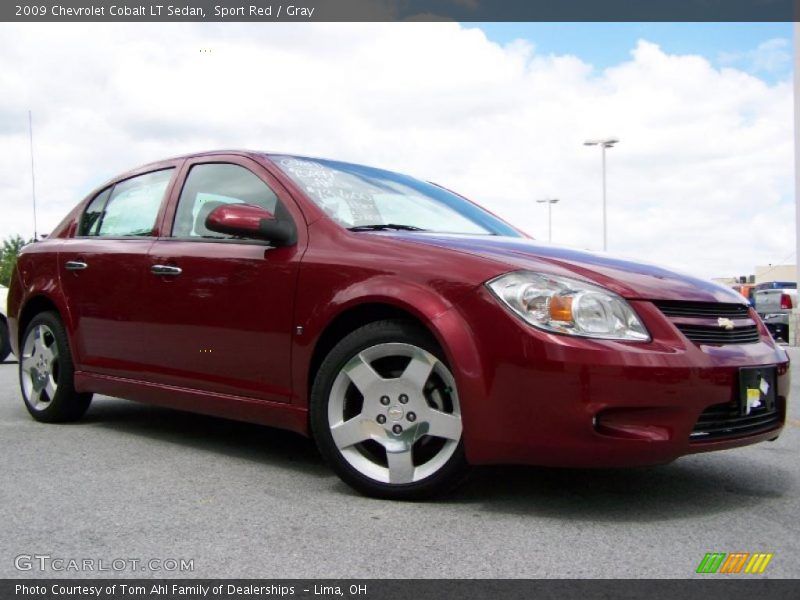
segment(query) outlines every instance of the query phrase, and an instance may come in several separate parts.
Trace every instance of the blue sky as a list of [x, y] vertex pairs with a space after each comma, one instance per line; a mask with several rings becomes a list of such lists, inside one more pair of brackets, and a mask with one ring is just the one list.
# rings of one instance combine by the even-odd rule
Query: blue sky
[[[751, 73], [770, 83], [791, 77], [792, 23], [478, 23], [464, 25], [480, 27], [490, 40], [503, 44], [519, 38], [525, 39], [534, 44], [537, 54], [571, 54], [594, 66], [598, 71], [630, 59], [629, 54], [640, 38], [659, 44], [669, 54], [697, 54], [705, 57], [718, 67], [731, 66]], [[784, 40], [764, 46], [771, 40]]]

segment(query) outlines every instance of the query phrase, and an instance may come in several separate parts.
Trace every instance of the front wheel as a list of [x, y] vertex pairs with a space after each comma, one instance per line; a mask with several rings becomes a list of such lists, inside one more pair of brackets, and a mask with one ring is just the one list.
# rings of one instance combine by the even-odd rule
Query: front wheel
[[19, 361], [19, 373], [21, 390], [26, 407], [35, 420], [46, 422], [65, 422], [80, 419], [89, 407], [92, 397], [91, 393], [77, 393], [74, 388], [74, 369], [66, 332], [59, 318], [55, 313], [45, 312], [34, 317], [26, 328], [21, 346]]
[[321, 365], [312, 390], [311, 409], [312, 428], [320, 451], [338, 475], [348, 484], [367, 495], [395, 499], [419, 499], [448, 491], [464, 479], [468, 469], [463, 450], [461, 413], [456, 383], [435, 340], [425, 331], [415, 325], [401, 321], [380, 321], [362, 327], [342, 339], [329, 354]]

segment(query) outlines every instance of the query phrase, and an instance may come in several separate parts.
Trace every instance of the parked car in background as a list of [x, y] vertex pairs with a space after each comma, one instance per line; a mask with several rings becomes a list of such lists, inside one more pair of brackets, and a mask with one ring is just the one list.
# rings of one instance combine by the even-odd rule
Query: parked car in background
[[448, 490], [463, 480], [470, 465], [508, 463], [571, 467], [616, 467], [662, 464], [687, 454], [737, 447], [777, 438], [784, 426], [789, 383], [788, 358], [742, 297], [730, 288], [646, 264], [539, 243], [467, 199], [434, 184], [384, 170], [330, 160], [275, 154], [227, 151], [189, 155], [151, 164], [111, 179], [80, 202], [46, 240], [23, 248], [12, 277], [9, 304], [10, 339], [19, 351], [21, 395], [30, 414], [39, 421], [58, 422], [80, 419], [97, 393], [289, 429], [312, 437], [334, 472], [365, 494], [398, 499], [420, 498]]
[[11, 353], [11, 348], [8, 325], [6, 314], [7, 304], [8, 289], [0, 283], [0, 363], [4, 362]]
[[789, 342], [789, 328], [791, 312], [797, 305], [797, 290], [789, 288], [764, 288], [755, 292], [755, 309], [774, 338]]
[[767, 289], [797, 289], [797, 282], [791, 281], [772, 281], [770, 282], [764, 282], [757, 284], [755, 284], [754, 289], [755, 291], [759, 291]]

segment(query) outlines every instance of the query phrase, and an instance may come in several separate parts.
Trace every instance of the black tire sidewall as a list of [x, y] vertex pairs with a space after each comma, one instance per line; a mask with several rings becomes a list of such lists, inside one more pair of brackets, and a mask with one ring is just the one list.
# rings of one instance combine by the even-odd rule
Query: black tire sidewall
[[72, 421], [81, 418], [88, 408], [92, 397], [91, 393], [77, 393], [74, 388], [74, 367], [67, 334], [59, 316], [52, 312], [44, 312], [35, 316], [27, 326], [21, 340], [20, 349], [22, 355], [25, 342], [33, 328], [39, 325], [45, 325], [52, 331], [58, 350], [59, 371], [57, 391], [48, 406], [42, 410], [35, 410], [30, 404], [24, 393], [22, 383], [22, 356], [19, 357], [19, 374], [20, 388], [26, 408], [36, 420], [51, 423]]
[[339, 477], [359, 491], [369, 496], [401, 500], [423, 499], [449, 492], [465, 479], [468, 469], [463, 447], [463, 435], [455, 451], [446, 464], [435, 473], [420, 481], [402, 485], [377, 482], [360, 473], [345, 459], [333, 441], [328, 420], [328, 401], [334, 381], [345, 364], [357, 353], [367, 348], [384, 343], [405, 343], [417, 346], [431, 353], [449, 367], [443, 353], [433, 337], [426, 331], [414, 323], [396, 320], [387, 320], [370, 323], [345, 336], [329, 353], [318, 370], [311, 392], [311, 427], [320, 452]]

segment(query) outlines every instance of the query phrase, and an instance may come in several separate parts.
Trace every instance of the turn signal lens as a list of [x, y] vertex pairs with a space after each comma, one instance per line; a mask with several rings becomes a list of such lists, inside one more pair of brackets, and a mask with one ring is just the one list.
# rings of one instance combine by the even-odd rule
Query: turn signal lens
[[573, 314], [572, 310], [573, 298], [570, 296], [554, 296], [550, 298], [549, 309], [550, 319], [554, 321], [569, 322], [573, 322]]

